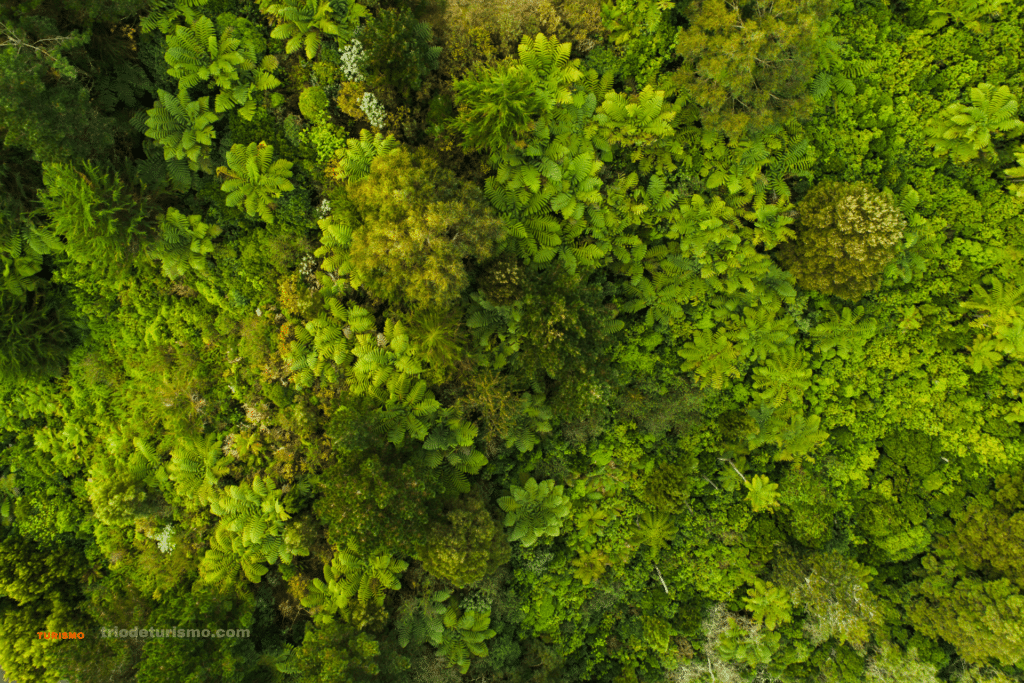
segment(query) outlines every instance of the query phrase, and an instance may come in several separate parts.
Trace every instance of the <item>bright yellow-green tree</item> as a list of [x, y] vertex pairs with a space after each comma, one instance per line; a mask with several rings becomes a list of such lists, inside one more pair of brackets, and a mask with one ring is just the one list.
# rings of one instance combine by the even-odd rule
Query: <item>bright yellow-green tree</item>
[[373, 160], [369, 177], [349, 189], [349, 195], [362, 220], [362, 225], [352, 231], [349, 258], [353, 283], [364, 287], [373, 294], [390, 302], [416, 309], [430, 307], [449, 307], [469, 285], [468, 261], [490, 257], [503, 233], [501, 224], [478, 187], [459, 179], [423, 149], [403, 149], [391, 154], [378, 156]]

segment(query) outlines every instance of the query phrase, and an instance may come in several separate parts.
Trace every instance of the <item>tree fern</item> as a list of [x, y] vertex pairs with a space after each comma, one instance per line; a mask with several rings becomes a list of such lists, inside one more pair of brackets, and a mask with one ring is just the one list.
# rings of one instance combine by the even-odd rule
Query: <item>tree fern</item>
[[165, 160], [185, 160], [191, 170], [213, 171], [209, 158], [209, 150], [216, 135], [213, 126], [220, 118], [210, 108], [209, 97], [203, 97], [193, 101], [186, 90], [180, 91], [177, 97], [161, 89], [154, 107], [148, 111], [147, 128], [145, 135], [163, 146]]
[[444, 604], [452, 597], [452, 590], [440, 590], [426, 595], [422, 595], [413, 600], [408, 600], [402, 606], [397, 621], [400, 647], [406, 648], [410, 645], [416, 646], [428, 642], [435, 647], [439, 647], [444, 639], [444, 616], [455, 607]]
[[1004, 171], [1005, 175], [1010, 178], [1009, 190], [1010, 194], [1020, 199], [1024, 199], [1024, 144], [1014, 152], [1014, 157], [1017, 163], [1017, 165]]
[[1009, 0], [944, 0], [939, 3], [939, 8], [929, 10], [928, 15], [932, 18], [928, 27], [934, 30], [940, 29], [951, 21], [960, 24], [974, 32], [979, 33], [985, 30], [986, 24], [982, 19], [1001, 14], [1001, 7]]
[[695, 333], [693, 340], [684, 344], [684, 348], [678, 351], [678, 355], [686, 360], [682, 367], [683, 371], [694, 371], [699, 379], [702, 386], [710, 386], [715, 389], [722, 390], [728, 377], [739, 378], [740, 374], [737, 364], [739, 357], [739, 351], [721, 328], [717, 333], [708, 328]]
[[338, 180], [358, 181], [370, 174], [370, 166], [374, 157], [398, 151], [398, 143], [391, 134], [385, 137], [378, 133], [372, 135], [365, 129], [360, 131], [360, 140], [349, 139], [346, 144], [346, 148], [337, 150], [336, 175]]
[[[253, 481], [228, 487], [210, 498], [210, 511], [221, 519], [216, 530], [217, 545], [210, 544], [215, 552], [205, 566], [210, 570], [223, 559], [220, 554], [231, 553], [235, 555], [248, 580], [258, 582], [267, 570], [263, 564], [290, 563], [294, 557], [308, 555], [308, 551], [302, 544], [296, 533], [284, 524], [291, 518], [282, 499], [283, 493], [268, 477], [255, 476]], [[209, 582], [211, 576], [219, 576], [219, 570], [205, 576]]]
[[966, 163], [981, 155], [988, 160], [996, 157], [993, 135], [1004, 133], [1014, 137], [1024, 132], [1024, 123], [1016, 117], [1018, 102], [1006, 85], [998, 87], [987, 82], [971, 89], [970, 96], [973, 106], [968, 106], [958, 103], [950, 105], [927, 123], [926, 132], [933, 143], [935, 156], [949, 155], [957, 163]]
[[972, 326], [985, 328], [993, 331], [998, 329], [1007, 327], [1016, 321], [1024, 318], [1024, 285], [1013, 282], [1005, 284], [993, 275], [987, 275], [982, 279], [983, 283], [989, 285], [991, 289], [987, 290], [980, 284], [972, 286], [973, 295], [970, 300], [959, 304], [960, 308], [981, 311], [987, 314]]
[[253, 142], [246, 146], [235, 144], [227, 153], [227, 167], [218, 167], [217, 173], [228, 178], [221, 186], [222, 191], [227, 192], [226, 204], [230, 207], [242, 204], [249, 216], [258, 216], [269, 225], [274, 222], [273, 209], [277, 207], [272, 200], [279, 197], [286, 191], [292, 191], [294, 187], [288, 178], [292, 177], [292, 162], [283, 159], [273, 160], [273, 147], [264, 142], [257, 143]]
[[509, 495], [499, 498], [498, 505], [506, 512], [505, 525], [512, 528], [509, 537], [510, 541], [522, 541], [524, 547], [532, 547], [542, 536], [557, 536], [564, 517], [569, 514], [571, 504], [567, 496], [563, 495], [563, 485], [556, 486], [554, 480], [549, 480], [539, 483], [531, 477], [523, 487], [511, 486]]
[[266, 13], [275, 15], [280, 22], [271, 33], [272, 38], [286, 40], [285, 49], [289, 55], [303, 48], [308, 59], [312, 60], [318, 52], [325, 36], [336, 36], [341, 44], [347, 42], [352, 30], [357, 27], [360, 18], [367, 15], [365, 7], [353, 0], [340, 0], [339, 4], [347, 5], [347, 11], [341, 18], [341, 23], [336, 22], [332, 16], [334, 12], [330, 0], [285, 0], [284, 2], [262, 3], [261, 9]]
[[150, 0], [148, 11], [141, 19], [140, 27], [143, 34], [158, 30], [165, 34], [171, 33], [174, 29], [174, 23], [183, 13], [187, 21], [192, 22], [196, 16], [195, 9], [206, 5], [209, 0]]
[[755, 513], [765, 511], [772, 512], [779, 507], [778, 496], [778, 484], [770, 482], [769, 478], [765, 475], [755, 474], [751, 478], [745, 485], [747, 490], [746, 500], [751, 503], [751, 508]]
[[789, 424], [781, 429], [774, 439], [779, 449], [775, 457], [779, 460], [788, 461], [797, 460], [806, 456], [819, 445], [828, 439], [829, 433], [820, 430], [821, 417], [816, 414], [806, 418], [800, 413], [796, 413], [790, 419]]
[[3, 290], [17, 298], [24, 298], [26, 293], [35, 290], [42, 279], [36, 276], [42, 270], [44, 257], [51, 254], [60, 254], [64, 249], [64, 244], [49, 226], [40, 225], [36, 222], [37, 212], [24, 211], [0, 204], [0, 261], [3, 271]]
[[[269, 90], [282, 84], [272, 73], [278, 66], [277, 57], [266, 55], [258, 65], [255, 46], [234, 35], [238, 27], [225, 21], [219, 40], [213, 22], [205, 16], [192, 17], [191, 26], [177, 26], [174, 35], [169, 37], [165, 59], [171, 66], [167, 73], [179, 79], [179, 91], [190, 89], [208, 81], [221, 90], [214, 98], [215, 112], [220, 113], [240, 105], [239, 114], [250, 121], [255, 113], [256, 101], [253, 96], [255, 92]], [[234, 17], [235, 22], [244, 21]]]
[[324, 581], [314, 579], [307, 595], [301, 599], [303, 605], [314, 610], [314, 619], [319, 623], [329, 623], [340, 609], [343, 615], [350, 611], [350, 605], [357, 604], [365, 606], [372, 603], [379, 607], [383, 605], [385, 597], [384, 590], [400, 590], [401, 585], [398, 577], [408, 568], [408, 563], [386, 554], [362, 558], [351, 549], [338, 552], [330, 564], [324, 567]]
[[770, 401], [776, 408], [787, 402], [799, 404], [804, 391], [810, 387], [812, 372], [804, 363], [803, 355], [793, 348], [784, 348], [775, 357], [768, 360], [765, 366], [754, 368], [754, 387], [765, 390], [761, 396], [763, 400]]
[[177, 26], [173, 35], [168, 36], [165, 60], [170, 66], [167, 73], [178, 80], [179, 91], [192, 88], [209, 80], [220, 89], [228, 89], [241, 78], [240, 71], [256, 67], [248, 53], [242, 47], [242, 40], [234, 36], [234, 27], [228, 27], [218, 39], [214, 21], [204, 16], [198, 16], [189, 26]]
[[644, 513], [638, 520], [638, 528], [634, 538], [638, 543], [650, 546], [653, 552], [657, 553], [663, 547], [673, 540], [677, 532], [677, 528], [668, 513]]
[[496, 636], [496, 631], [490, 628], [490, 608], [482, 613], [471, 610], [467, 610], [460, 615], [455, 609], [449, 609], [443, 618], [445, 630], [441, 646], [438, 650], [438, 655], [446, 658], [450, 666], [457, 667], [462, 674], [467, 674], [470, 664], [470, 655], [486, 657], [489, 649], [483, 642]]
[[[764, 361], [769, 355], [777, 353], [784, 344], [791, 343], [798, 328], [790, 320], [778, 317], [781, 306], [777, 304], [771, 306], [763, 306], [756, 309], [745, 308], [741, 326], [735, 337], [740, 340], [743, 351], [749, 358]], [[733, 314], [732, 319], [740, 323], [740, 317]]]

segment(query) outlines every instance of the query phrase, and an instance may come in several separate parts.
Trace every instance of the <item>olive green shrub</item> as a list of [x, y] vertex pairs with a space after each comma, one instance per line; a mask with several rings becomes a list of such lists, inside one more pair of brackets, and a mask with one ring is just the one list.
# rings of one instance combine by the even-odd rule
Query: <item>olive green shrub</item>
[[472, 497], [462, 507], [447, 514], [448, 523], [435, 527], [427, 541], [427, 548], [423, 561], [424, 567], [431, 575], [448, 580], [459, 589], [479, 581], [510, 558], [510, 548], [500, 527], [496, 524], [480, 499]]
[[797, 239], [780, 250], [780, 261], [793, 273], [801, 287], [855, 301], [876, 287], [884, 268], [896, 255], [896, 246], [902, 237], [906, 222], [889, 191], [880, 192], [864, 183], [845, 183], [825, 181], [815, 186], [797, 206], [799, 213]]
[[373, 160], [369, 177], [349, 190], [350, 198], [361, 216], [363, 225], [352, 233], [349, 258], [353, 285], [365, 286], [368, 291], [393, 303], [404, 303], [417, 309], [433, 305], [444, 308], [457, 299], [469, 284], [466, 261], [490, 257], [502, 232], [501, 224], [478, 187], [460, 180], [424, 150], [403, 149], [394, 154], [380, 155]]

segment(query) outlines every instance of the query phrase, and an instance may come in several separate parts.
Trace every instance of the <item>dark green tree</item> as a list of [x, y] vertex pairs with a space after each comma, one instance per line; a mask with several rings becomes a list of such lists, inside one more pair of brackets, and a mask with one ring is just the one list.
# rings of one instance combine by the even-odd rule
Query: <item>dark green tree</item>
[[39, 193], [40, 205], [50, 219], [50, 229], [65, 240], [65, 253], [82, 271], [91, 273], [91, 279], [108, 283], [118, 282], [127, 273], [146, 243], [152, 239], [157, 228], [160, 205], [152, 202], [146, 187], [138, 178], [113, 170], [106, 166], [86, 161], [79, 164], [45, 164], [43, 172], [44, 190]]
[[63, 367], [67, 357], [77, 342], [77, 335], [65, 306], [60, 303], [60, 290], [55, 287], [48, 287], [30, 292], [23, 300], [6, 293], [0, 293], [0, 377], [9, 380], [20, 377], [45, 376], [59, 372]]
[[73, 624], [91, 632], [95, 624], [77, 610], [82, 599], [83, 575], [88, 573], [88, 563], [80, 542], [41, 545], [10, 530], [4, 530], [0, 543], [0, 668], [14, 680], [36, 683], [51, 680], [55, 659], [54, 642], [40, 639], [37, 633], [41, 631], [69, 631], [72, 627], [63, 624]]
[[292, 674], [295, 683], [355, 683], [372, 680], [379, 670], [376, 661], [379, 651], [379, 645], [368, 633], [358, 631], [350, 625], [338, 621], [328, 624], [308, 625], [301, 646], [292, 650], [288, 666], [278, 666], [279, 671]]
[[426, 77], [437, 68], [442, 47], [431, 45], [433, 38], [429, 24], [417, 20], [409, 6], [398, 9], [381, 9], [367, 22], [360, 39], [366, 47], [360, 69], [366, 76], [369, 89], [387, 88], [400, 98], [407, 99], [421, 87]]
[[[119, 100], [134, 106], [133, 90], [149, 81], [138, 69], [128, 38], [114, 35], [109, 27], [141, 9], [145, 2], [137, 0], [123, 0], [107, 3], [52, 3], [32, 1], [7, 3], [0, 10], [0, 130], [5, 131], [4, 144], [18, 146], [31, 151], [37, 161], [69, 161], [103, 155], [113, 147], [118, 136], [130, 133], [126, 117], [110, 116]], [[129, 91], [111, 98], [105, 88], [118, 82]]]
[[35, 194], [41, 184], [41, 169], [39, 164], [32, 161], [29, 152], [16, 147], [0, 147], [0, 184], [5, 190], [0, 196], [0, 263], [3, 269], [3, 281], [0, 289], [18, 298], [35, 289], [46, 280], [38, 274], [43, 270], [45, 256], [62, 252], [64, 245], [45, 222], [35, 202]]

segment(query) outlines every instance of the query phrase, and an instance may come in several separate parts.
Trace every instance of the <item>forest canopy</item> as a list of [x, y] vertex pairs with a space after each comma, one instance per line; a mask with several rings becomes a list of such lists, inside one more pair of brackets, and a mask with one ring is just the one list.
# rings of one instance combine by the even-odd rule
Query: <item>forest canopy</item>
[[1024, 677], [1024, 0], [7, 0], [0, 10], [0, 670], [17, 683], [282, 683], [741, 683], [1008, 683]]

